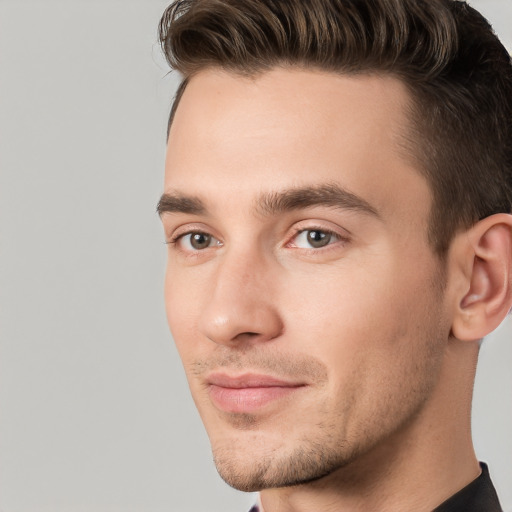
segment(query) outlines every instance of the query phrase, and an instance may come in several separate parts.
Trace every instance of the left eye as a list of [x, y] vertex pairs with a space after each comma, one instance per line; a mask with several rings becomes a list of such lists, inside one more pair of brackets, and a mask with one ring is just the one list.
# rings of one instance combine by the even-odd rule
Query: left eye
[[300, 248], [310, 249], [311, 248], [321, 248], [328, 245], [333, 241], [339, 240], [339, 237], [333, 232], [316, 229], [312, 229], [308, 230], [304, 230], [300, 232], [295, 236], [294, 240], [293, 245]]

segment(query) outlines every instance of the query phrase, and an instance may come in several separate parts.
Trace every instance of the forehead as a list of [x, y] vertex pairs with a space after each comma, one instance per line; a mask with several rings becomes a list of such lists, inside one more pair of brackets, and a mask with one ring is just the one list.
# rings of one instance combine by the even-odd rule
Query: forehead
[[294, 186], [305, 186], [334, 181], [380, 207], [393, 198], [393, 190], [399, 183], [402, 188], [410, 185], [425, 198], [429, 199], [429, 190], [420, 174], [412, 169], [412, 159], [407, 158], [404, 142], [409, 130], [408, 109], [410, 97], [404, 84], [392, 77], [379, 75], [345, 75], [309, 70], [277, 68], [253, 77], [245, 77], [216, 69], [203, 70], [191, 79], [182, 97], [170, 130], [166, 169], [166, 189], [181, 189], [185, 192], [210, 191], [216, 190], [220, 193], [236, 188], [239, 197]]
[[[259, 135], [267, 137], [271, 128], [275, 128], [272, 136], [311, 135], [313, 129], [319, 137], [331, 132], [334, 125], [338, 132], [346, 119], [346, 127], [360, 138], [355, 128], [363, 129], [374, 137], [379, 134], [380, 125], [385, 125], [394, 131], [388, 135], [399, 136], [409, 125], [406, 112], [410, 97], [405, 85], [396, 78], [386, 75], [349, 75], [291, 68], [278, 68], [250, 77], [228, 72], [215, 68], [201, 71], [190, 79], [179, 105], [170, 132], [170, 138], [174, 141], [184, 130], [193, 129], [197, 138], [202, 136], [205, 143], [217, 133], [224, 137], [234, 128], [245, 127], [246, 131], [235, 133], [239, 137], [245, 135], [253, 137]], [[285, 131], [280, 128], [294, 128]]]

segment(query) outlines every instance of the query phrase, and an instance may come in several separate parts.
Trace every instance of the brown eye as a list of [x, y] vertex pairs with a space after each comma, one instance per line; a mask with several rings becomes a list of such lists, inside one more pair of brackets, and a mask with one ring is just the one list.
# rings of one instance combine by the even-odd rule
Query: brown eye
[[212, 241], [212, 236], [208, 234], [204, 233], [190, 233], [190, 244], [193, 249], [198, 250], [204, 249], [210, 246]]
[[309, 230], [305, 233], [307, 233], [307, 242], [314, 248], [320, 248], [326, 246], [331, 241], [332, 235], [331, 233], [325, 232], [318, 230]]
[[216, 247], [217, 248], [222, 247], [223, 244], [215, 237], [207, 232], [197, 231], [188, 231], [190, 232], [175, 235], [168, 243], [186, 253], [192, 253], [204, 250], [208, 248]]

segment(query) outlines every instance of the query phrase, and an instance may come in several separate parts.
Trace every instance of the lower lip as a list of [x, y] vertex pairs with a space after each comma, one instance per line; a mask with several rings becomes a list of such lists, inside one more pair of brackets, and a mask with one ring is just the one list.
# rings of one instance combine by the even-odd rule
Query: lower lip
[[215, 405], [223, 411], [231, 413], [255, 413], [270, 403], [278, 401], [288, 396], [304, 386], [291, 386], [281, 387], [277, 386], [263, 387], [233, 388], [222, 387], [214, 385], [210, 385], [209, 390], [210, 397]]

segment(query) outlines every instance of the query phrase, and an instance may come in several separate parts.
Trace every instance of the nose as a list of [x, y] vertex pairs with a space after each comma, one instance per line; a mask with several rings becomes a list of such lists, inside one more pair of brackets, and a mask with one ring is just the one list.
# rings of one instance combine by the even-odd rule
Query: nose
[[272, 293], [272, 285], [275, 281], [270, 270], [264, 261], [242, 255], [226, 255], [217, 267], [212, 279], [211, 294], [206, 300], [200, 320], [200, 329], [205, 336], [215, 343], [226, 345], [238, 345], [242, 343], [252, 343], [269, 341], [278, 337], [283, 331], [283, 324], [276, 295]]

